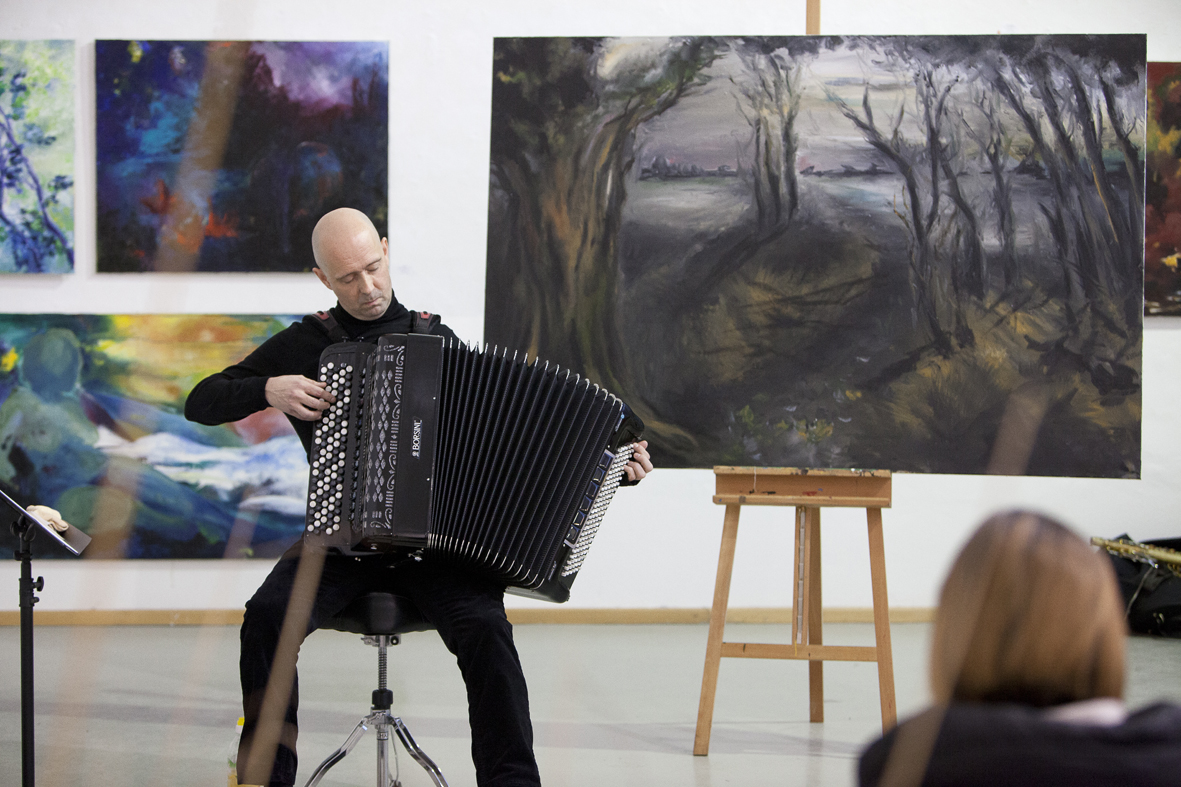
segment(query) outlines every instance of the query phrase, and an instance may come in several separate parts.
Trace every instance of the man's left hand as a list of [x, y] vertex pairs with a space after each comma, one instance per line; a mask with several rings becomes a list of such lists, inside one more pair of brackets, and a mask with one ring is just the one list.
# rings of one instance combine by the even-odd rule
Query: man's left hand
[[630, 461], [624, 468], [624, 472], [629, 482], [636, 482], [642, 479], [654, 469], [647, 448], [648, 444], [646, 440], [633, 444], [634, 451]]

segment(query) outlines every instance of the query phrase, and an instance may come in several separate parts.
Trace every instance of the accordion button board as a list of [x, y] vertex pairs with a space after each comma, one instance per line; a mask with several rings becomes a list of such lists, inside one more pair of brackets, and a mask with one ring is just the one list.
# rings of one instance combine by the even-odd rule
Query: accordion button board
[[319, 375], [338, 399], [314, 427], [305, 538], [348, 554], [374, 554], [396, 549], [421, 550], [424, 557], [457, 563], [504, 583], [509, 592], [560, 602], [566, 600], [644, 426], [619, 398], [566, 369], [494, 348], [476, 348], [436, 336], [398, 334], [381, 337], [375, 345], [355, 342], [332, 345], [322, 353]]

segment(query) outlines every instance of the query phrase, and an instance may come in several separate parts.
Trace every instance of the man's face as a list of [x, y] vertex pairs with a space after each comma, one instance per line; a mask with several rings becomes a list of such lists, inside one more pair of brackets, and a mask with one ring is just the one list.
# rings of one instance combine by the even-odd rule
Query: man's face
[[317, 276], [337, 297], [341, 305], [350, 315], [363, 320], [373, 320], [382, 317], [392, 302], [392, 287], [389, 270], [387, 239], [383, 238], [378, 243], [375, 233], [359, 232], [350, 239], [344, 240], [327, 251], [314, 270]]

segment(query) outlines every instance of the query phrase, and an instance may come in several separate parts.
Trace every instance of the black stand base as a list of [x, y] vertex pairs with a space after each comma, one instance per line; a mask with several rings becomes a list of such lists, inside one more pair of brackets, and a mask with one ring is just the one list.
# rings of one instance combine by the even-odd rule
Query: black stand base
[[40, 600], [34, 593], [43, 589], [44, 585], [43, 577], [32, 578], [30, 543], [36, 532], [33, 522], [26, 516], [22, 515], [12, 524], [12, 531], [18, 537], [19, 547], [14, 553], [14, 558], [21, 561], [21, 573], [19, 583], [21, 639], [21, 706], [22, 728], [22, 787], [34, 787], [34, 677], [33, 606]]

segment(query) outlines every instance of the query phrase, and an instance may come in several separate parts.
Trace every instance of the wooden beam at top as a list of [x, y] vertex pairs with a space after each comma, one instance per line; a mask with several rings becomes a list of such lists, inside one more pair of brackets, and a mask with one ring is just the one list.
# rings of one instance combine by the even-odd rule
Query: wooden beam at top
[[820, 0], [806, 0], [806, 34], [811, 35], [820, 35]]

